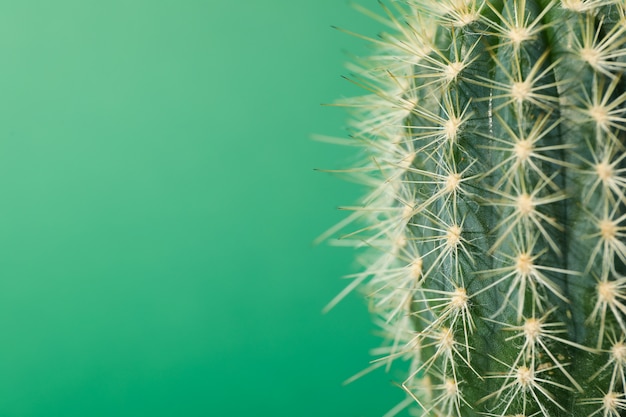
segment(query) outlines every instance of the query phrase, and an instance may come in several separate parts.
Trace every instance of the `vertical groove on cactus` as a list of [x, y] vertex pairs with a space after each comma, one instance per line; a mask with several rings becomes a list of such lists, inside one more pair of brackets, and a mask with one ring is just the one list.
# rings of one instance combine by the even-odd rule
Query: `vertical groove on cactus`
[[362, 148], [362, 162], [342, 172], [368, 186], [369, 192], [335, 230], [337, 243], [364, 249], [363, 271], [352, 276], [353, 282], [329, 306], [357, 287], [367, 290], [374, 315], [380, 320], [387, 342], [372, 368], [398, 362], [404, 365], [405, 375], [398, 383], [408, 397], [388, 413], [388, 417], [412, 406], [420, 416], [626, 416], [626, 79], [626, 2], [619, 0], [397, 0], [377, 17], [389, 30], [373, 40], [378, 53], [350, 67], [352, 81], [368, 92], [337, 104], [353, 108], [351, 143]]

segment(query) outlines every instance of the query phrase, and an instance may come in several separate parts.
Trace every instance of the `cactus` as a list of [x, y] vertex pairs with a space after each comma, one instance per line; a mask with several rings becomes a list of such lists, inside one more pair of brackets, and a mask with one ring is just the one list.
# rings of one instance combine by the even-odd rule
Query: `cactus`
[[329, 304], [329, 309], [354, 287], [363, 289], [386, 338], [370, 368], [399, 365], [405, 372], [397, 382], [407, 397], [387, 414], [391, 417], [405, 406], [424, 416], [583, 416], [614, 417], [626, 415], [626, 79], [621, 78], [626, 66], [626, 1], [609, 0], [397, 0], [376, 13], [364, 10], [387, 27], [377, 39], [361, 36], [375, 45], [376, 54], [352, 64], [350, 80], [367, 91], [363, 96], [341, 100], [338, 105], [352, 108], [350, 144], [361, 148], [363, 158], [349, 169], [337, 170], [366, 185], [368, 193], [332, 231], [338, 243], [362, 249], [363, 270], [353, 275], [350, 285]]

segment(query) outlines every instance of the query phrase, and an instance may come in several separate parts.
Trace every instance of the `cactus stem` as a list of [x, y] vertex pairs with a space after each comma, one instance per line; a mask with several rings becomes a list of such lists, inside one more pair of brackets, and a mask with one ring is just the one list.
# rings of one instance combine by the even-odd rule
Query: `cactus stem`
[[516, 176], [522, 169], [529, 168], [553, 189], [558, 190], [558, 186], [548, 177], [540, 166], [543, 161], [562, 167], [575, 168], [573, 164], [547, 156], [548, 152], [572, 149], [572, 144], [536, 146], [560, 124], [561, 120], [557, 120], [548, 126], [552, 112], [547, 112], [538, 118], [528, 133], [518, 120], [517, 133], [496, 113], [496, 118], [507, 134], [507, 139], [500, 138], [489, 135], [481, 135], [494, 142], [505, 146], [482, 146], [482, 148], [510, 154], [491, 169], [485, 173], [485, 177], [502, 170], [504, 167], [508, 167], [500, 180], [493, 186], [494, 190], [501, 189], [506, 182], [511, 183], [510, 179]]
[[626, 323], [624, 322], [623, 315], [626, 314], [626, 305], [624, 302], [626, 299], [626, 277], [615, 280], [610, 280], [606, 279], [599, 282], [596, 287], [597, 299], [593, 310], [589, 318], [588, 322], [595, 322], [600, 315], [600, 322], [598, 338], [598, 349], [602, 342], [605, 331], [605, 327], [607, 310], [610, 310], [613, 316], [619, 325], [623, 332], [626, 332]]
[[444, 415], [448, 416], [455, 415], [460, 415], [460, 403], [462, 402], [469, 405], [461, 395], [461, 391], [459, 388], [459, 384], [452, 378], [446, 378], [442, 384], [438, 384], [432, 385], [431, 389], [436, 392], [441, 392], [440, 395], [433, 399], [432, 406], [424, 411], [425, 416], [432, 413], [435, 415]]
[[552, 182], [550, 177], [547, 182], [539, 185], [529, 195], [525, 190], [519, 191], [517, 195], [509, 195], [499, 191], [493, 190], [494, 193], [499, 194], [503, 197], [503, 201], [497, 202], [489, 202], [493, 206], [500, 206], [513, 208], [514, 210], [510, 215], [504, 218], [495, 226], [494, 231], [501, 229], [505, 231], [500, 234], [500, 238], [495, 242], [490, 250], [493, 254], [502, 243], [514, 229], [521, 225], [525, 231], [530, 229], [533, 224], [552, 249], [557, 255], [561, 255], [561, 250], [550, 234], [543, 225], [546, 223], [558, 230], [563, 230], [563, 227], [557, 223], [554, 219], [540, 212], [537, 207], [551, 204], [565, 199], [566, 195], [562, 192], [555, 193], [539, 198], [537, 197], [548, 184]]
[[550, 365], [537, 367], [535, 364], [535, 358], [532, 356], [530, 364], [525, 364], [518, 366], [508, 366], [497, 358], [492, 358], [508, 368], [509, 372], [486, 376], [492, 378], [504, 379], [503, 386], [497, 391], [479, 400], [481, 402], [493, 397], [499, 398], [503, 398], [503, 405], [502, 416], [505, 416], [515, 400], [522, 399], [522, 408], [526, 410], [528, 400], [527, 393], [534, 399], [535, 403], [541, 410], [544, 416], [549, 416], [546, 406], [540, 399], [539, 394], [561, 410], [565, 411], [564, 407], [556, 401], [554, 395], [543, 385], [547, 385], [573, 392], [572, 388], [548, 379], [540, 377], [541, 374], [550, 372], [558, 367], [554, 365]]
[[350, 125], [351, 142], [364, 156], [350, 169], [332, 171], [367, 186], [370, 190], [358, 203], [341, 208], [348, 211], [347, 219], [329, 232], [339, 236], [332, 244], [364, 249], [361, 273], [346, 276], [352, 280], [327, 308], [362, 284], [386, 342], [373, 352], [375, 360], [349, 382], [374, 369], [404, 362], [404, 371], [398, 382], [408, 397], [385, 415], [391, 417], [413, 402], [422, 407], [421, 415], [436, 417], [560, 417], [616, 417], [626, 414], [626, 83], [626, 0], [401, 0], [391, 2], [380, 17], [361, 9], [391, 30], [369, 40], [379, 49], [376, 55], [349, 66], [351, 82], [366, 90], [365, 96], [340, 101], [338, 105], [354, 108], [356, 117]]
[[626, 157], [626, 153], [618, 153], [613, 143], [611, 143], [600, 157], [593, 152], [593, 162], [584, 161], [589, 167], [588, 171], [582, 171], [595, 177], [593, 182], [586, 192], [583, 201], [588, 205], [598, 187], [602, 184], [602, 192], [607, 205], [611, 206], [618, 201], [626, 202], [626, 179], [622, 176], [626, 171], [626, 169], [618, 167]]
[[503, 255], [510, 260], [510, 265], [484, 272], [484, 276], [495, 275], [502, 275], [492, 283], [480, 289], [475, 295], [480, 294], [509, 280], [508, 290], [499, 309], [492, 316], [492, 318], [496, 317], [502, 313], [509, 305], [512, 300], [514, 293], [517, 295], [517, 318], [518, 322], [521, 320], [525, 303], [526, 291], [530, 289], [532, 297], [532, 303], [541, 309], [543, 305], [543, 297], [539, 291], [538, 285], [547, 289], [552, 293], [565, 302], [569, 302], [555, 283], [549, 279], [542, 271], [548, 271], [560, 274], [578, 275], [578, 272], [564, 269], [539, 265], [536, 262], [539, 257], [542, 256], [545, 250], [533, 255], [532, 248], [532, 244], [529, 250], [518, 248], [517, 256]]
[[545, 24], [540, 24], [546, 13], [556, 4], [554, 0], [544, 7], [543, 11], [531, 22], [526, 15], [526, 0], [521, 0], [514, 3], [514, 9], [510, 11], [509, 3], [505, 3], [505, 9], [503, 14], [490, 2], [486, 2], [490, 9], [498, 16], [500, 23], [490, 20], [488, 21], [488, 25], [496, 31], [492, 34], [503, 39], [499, 46], [511, 44], [515, 47], [514, 51], [518, 51], [522, 43], [536, 38], [536, 36], [548, 26]]
[[625, 395], [610, 391], [601, 397], [596, 398], [592, 398], [579, 402], [579, 404], [586, 405], [591, 405], [598, 404], [602, 406], [594, 412], [587, 416], [591, 417], [596, 415], [602, 413], [602, 417], [621, 417], [620, 410], [626, 410], [626, 399]]
[[624, 37], [626, 29], [625, 25], [615, 25], [603, 38], [601, 32], [602, 26], [602, 18], [596, 30], [596, 25], [595, 20], [592, 15], [587, 15], [581, 23], [580, 33], [581, 39], [574, 37], [574, 51], [585, 62], [595, 70], [611, 79], [616, 77], [612, 71], [619, 70], [623, 70], [625, 64], [620, 58], [626, 56], [626, 51], [623, 47], [626, 37]]
[[609, 385], [609, 392], [616, 390], [619, 386], [626, 387], [626, 375], [625, 371], [626, 367], [626, 345], [623, 337], [617, 342], [614, 337], [609, 334], [608, 337], [612, 344], [609, 353], [609, 361], [590, 377], [587, 381], [592, 381], [605, 371], [612, 366], [613, 369], [611, 375], [611, 379]]
[[623, 93], [617, 97], [614, 97], [614, 93], [620, 81], [620, 77], [614, 77], [609, 85], [605, 89], [602, 82], [600, 84], [595, 76], [592, 85], [592, 95], [590, 96], [588, 92], [584, 91], [584, 107], [583, 112], [587, 114], [590, 120], [594, 122], [599, 130], [611, 134], [611, 129], [626, 129], [624, 125], [626, 118], [622, 117], [625, 111], [621, 106], [626, 102], [626, 93]]
[[612, 219], [608, 215], [603, 218], [596, 221], [596, 227], [598, 232], [590, 236], [599, 237], [594, 254], [597, 254], [601, 246], [603, 251], [603, 258], [612, 262], [616, 255], [622, 262], [626, 263], [626, 245], [622, 239], [626, 236], [626, 226], [621, 225], [626, 219], [626, 214], [625, 214], [616, 219]]
[[422, 314], [432, 314], [433, 312], [437, 314], [437, 318], [424, 328], [422, 333], [443, 327], [445, 322], [449, 322], [451, 327], [455, 327], [459, 320], [462, 321], [463, 336], [465, 349], [465, 358], [470, 362], [469, 336], [475, 328], [475, 324], [470, 311], [470, 299], [464, 287], [457, 287], [451, 292], [434, 290], [432, 289], [421, 289], [422, 294], [426, 295], [434, 293], [435, 297], [413, 301], [418, 304], [423, 303], [425, 307], [411, 312], [414, 317], [421, 318]]

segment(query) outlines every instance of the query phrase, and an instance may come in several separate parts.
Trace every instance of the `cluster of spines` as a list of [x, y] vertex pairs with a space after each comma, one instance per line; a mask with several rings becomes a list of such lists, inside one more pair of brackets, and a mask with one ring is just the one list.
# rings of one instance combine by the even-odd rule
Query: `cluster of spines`
[[626, 209], [626, 131], [626, 89], [622, 74], [626, 65], [626, 4], [615, 0], [487, 0], [406, 1], [394, 11], [384, 6], [385, 16], [379, 17], [392, 31], [372, 40], [381, 53], [354, 70], [353, 81], [369, 91], [368, 95], [339, 103], [356, 109], [352, 138], [366, 153], [362, 163], [345, 171], [372, 189], [341, 226], [358, 223], [362, 226], [342, 236], [341, 243], [370, 248], [364, 258], [365, 269], [331, 305], [357, 285], [366, 284], [373, 308], [388, 336], [388, 345], [372, 367], [383, 366], [401, 358], [410, 366], [402, 385], [408, 399], [388, 414], [393, 415], [402, 407], [416, 402], [425, 416], [525, 416], [596, 415], [616, 417], [626, 412]]

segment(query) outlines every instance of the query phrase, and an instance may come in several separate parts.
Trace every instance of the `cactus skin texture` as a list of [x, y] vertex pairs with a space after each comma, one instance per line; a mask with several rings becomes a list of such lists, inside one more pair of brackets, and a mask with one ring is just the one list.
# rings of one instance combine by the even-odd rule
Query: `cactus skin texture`
[[329, 306], [356, 287], [364, 290], [387, 338], [371, 368], [393, 365], [404, 368], [404, 376], [397, 381], [407, 397], [387, 414], [391, 417], [406, 408], [421, 416], [546, 416], [626, 417], [626, 78], [626, 2], [607, 0], [404, 0], [381, 5], [380, 13], [363, 10], [387, 26], [378, 38], [365, 38], [376, 45], [376, 54], [352, 66], [350, 80], [366, 90], [363, 96], [343, 100], [336, 104], [352, 108], [350, 144], [361, 148], [363, 159], [342, 173], [367, 185], [368, 193], [358, 204], [345, 208], [351, 213], [334, 231], [337, 243], [362, 248], [363, 271], [352, 276], [353, 281]]

